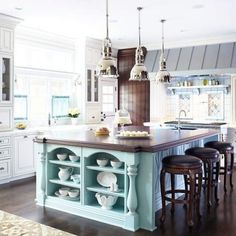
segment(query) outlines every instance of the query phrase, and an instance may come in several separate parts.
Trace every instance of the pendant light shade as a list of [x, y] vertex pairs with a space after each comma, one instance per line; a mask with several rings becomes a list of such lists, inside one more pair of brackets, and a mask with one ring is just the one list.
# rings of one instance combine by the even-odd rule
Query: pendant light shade
[[142, 9], [142, 7], [139, 7], [137, 8], [138, 12], [138, 21], [139, 25], [138, 29], [139, 35], [138, 46], [136, 50], [135, 59], [135, 64], [132, 69], [130, 73], [130, 76], [129, 81], [141, 81], [148, 80], [148, 73], [146, 68], [144, 64], [144, 56], [143, 51], [141, 45], [141, 40], [140, 29], [141, 31], [140, 22], [140, 12]]
[[160, 60], [160, 65], [158, 73], [156, 74], [156, 78], [155, 78], [157, 83], [161, 82], [162, 83], [170, 83], [170, 73], [167, 71], [166, 66], [166, 61], [164, 55], [164, 22], [167, 21], [163, 19], [161, 20], [162, 26], [162, 46]]
[[97, 76], [102, 77], [108, 77], [117, 78], [118, 76], [117, 72], [116, 63], [112, 57], [112, 46], [111, 41], [109, 37], [108, 20], [108, 0], [106, 0], [106, 37], [104, 40], [103, 44], [102, 57], [98, 64], [97, 69]]

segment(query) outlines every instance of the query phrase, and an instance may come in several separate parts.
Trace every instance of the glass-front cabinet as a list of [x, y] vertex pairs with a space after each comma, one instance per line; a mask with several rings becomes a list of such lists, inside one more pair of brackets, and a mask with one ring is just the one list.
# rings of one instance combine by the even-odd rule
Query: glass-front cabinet
[[12, 70], [13, 72], [12, 63], [12, 57], [8, 55], [0, 55], [0, 77], [0, 101], [2, 104], [7, 103], [11, 103], [12, 101]]
[[96, 70], [87, 68], [86, 70], [87, 82], [87, 97], [86, 95], [87, 102], [99, 102], [99, 88], [98, 77], [96, 75]]

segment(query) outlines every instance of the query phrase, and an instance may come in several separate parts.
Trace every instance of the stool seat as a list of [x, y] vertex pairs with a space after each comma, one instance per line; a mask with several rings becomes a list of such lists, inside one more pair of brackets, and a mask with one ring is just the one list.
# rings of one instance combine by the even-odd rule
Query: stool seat
[[186, 156], [187, 155], [190, 155], [201, 158], [204, 161], [203, 159], [207, 160], [210, 159], [212, 161], [218, 161], [219, 159], [219, 151], [215, 149], [211, 148], [197, 147], [192, 147], [194, 148], [190, 148], [185, 151]]
[[199, 158], [189, 155], [172, 155], [165, 157], [162, 161], [163, 167], [168, 168], [189, 168], [187, 169], [195, 168], [199, 168], [202, 166], [202, 162]]
[[205, 146], [206, 147], [213, 148], [217, 149], [220, 153], [222, 153], [226, 151], [232, 151], [234, 148], [231, 143], [224, 142], [218, 141], [213, 141], [205, 143], [204, 147]]

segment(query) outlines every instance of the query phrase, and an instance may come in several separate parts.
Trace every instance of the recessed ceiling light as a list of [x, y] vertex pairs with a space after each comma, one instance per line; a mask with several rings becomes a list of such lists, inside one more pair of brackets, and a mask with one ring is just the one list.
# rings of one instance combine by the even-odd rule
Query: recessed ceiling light
[[204, 5], [200, 4], [195, 4], [197, 5], [193, 5], [192, 8], [195, 9], [199, 9], [204, 8]]
[[15, 7], [15, 10], [20, 11], [24, 9], [21, 7]]

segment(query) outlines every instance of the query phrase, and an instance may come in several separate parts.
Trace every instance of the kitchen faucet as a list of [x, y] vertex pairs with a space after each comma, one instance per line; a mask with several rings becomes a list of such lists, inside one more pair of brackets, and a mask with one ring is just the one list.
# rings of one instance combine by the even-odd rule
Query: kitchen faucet
[[178, 120], [178, 126], [177, 126], [179, 133], [180, 131], [180, 119], [181, 113], [185, 113], [184, 114], [186, 118], [187, 115], [185, 110], [181, 110], [179, 111]]

